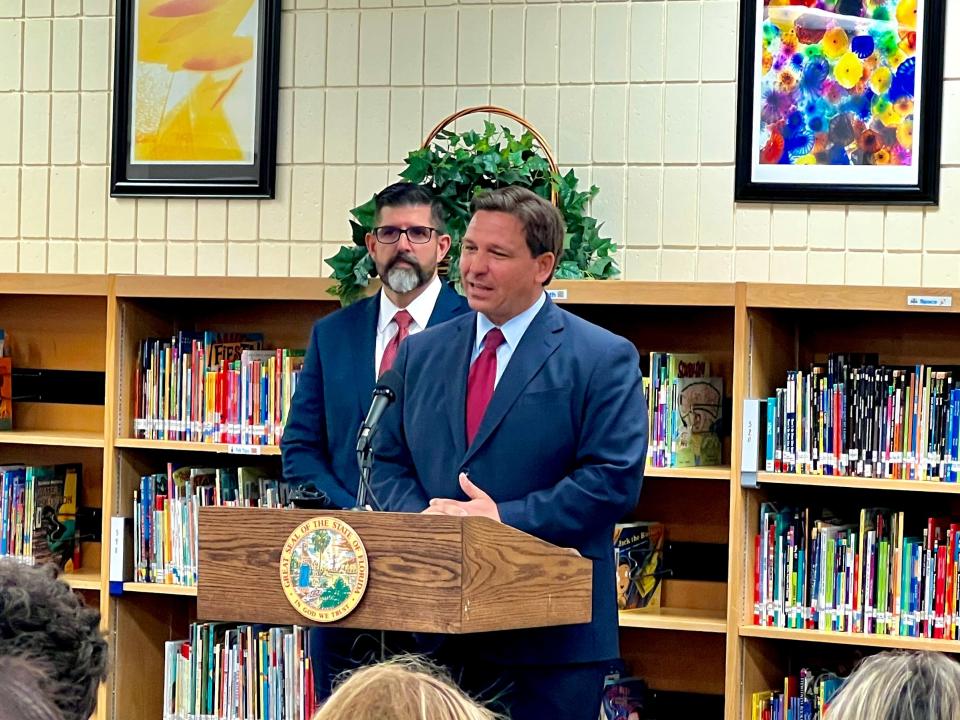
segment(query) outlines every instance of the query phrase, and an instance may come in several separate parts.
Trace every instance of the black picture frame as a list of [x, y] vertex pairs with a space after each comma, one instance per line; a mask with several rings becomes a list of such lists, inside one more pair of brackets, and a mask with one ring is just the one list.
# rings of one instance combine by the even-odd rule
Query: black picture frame
[[253, 60], [257, 75], [255, 81], [257, 106], [254, 110], [252, 160], [243, 163], [187, 162], [166, 161], [162, 164], [133, 161], [131, 155], [133, 132], [133, 86], [136, 67], [135, 49], [136, 13], [141, 0], [117, 0], [115, 44], [111, 171], [111, 197], [157, 197], [275, 198], [276, 153], [278, 125], [281, 0], [253, 0], [258, 12], [258, 33]]
[[[756, 38], [763, 22], [763, 0], [743, 0], [740, 4], [739, 55], [735, 189], [734, 196], [736, 202], [760, 202], [911, 205], [938, 205], [939, 198], [942, 107], [944, 63], [946, 0], [917, 0], [923, 3], [922, 50], [921, 72], [919, 79], [921, 94], [919, 133], [919, 152], [912, 153], [912, 161], [917, 164], [916, 182], [873, 182], [833, 180], [817, 182], [781, 180], [773, 181], [757, 179], [755, 175], [754, 149], [760, 152], [760, 122], [755, 123], [754, 97], [759, 95], [754, 70], [759, 59], [756, 54]], [[786, 166], [804, 172], [798, 165]]]

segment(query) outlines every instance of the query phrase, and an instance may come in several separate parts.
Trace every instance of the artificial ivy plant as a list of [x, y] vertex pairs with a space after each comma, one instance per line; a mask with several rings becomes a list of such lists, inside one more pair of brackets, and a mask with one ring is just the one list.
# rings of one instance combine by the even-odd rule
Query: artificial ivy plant
[[[410, 182], [427, 184], [437, 194], [447, 213], [447, 231], [452, 239], [446, 270], [449, 280], [459, 287], [459, 260], [462, 238], [470, 218], [470, 201], [479, 191], [512, 185], [526, 187], [549, 201], [553, 189], [566, 224], [563, 255], [554, 276], [559, 279], [584, 278], [605, 279], [619, 275], [619, 268], [614, 257], [616, 246], [611, 239], [600, 236], [601, 223], [586, 213], [588, 204], [600, 191], [595, 185], [587, 191], [578, 190], [578, 179], [572, 169], [563, 175], [552, 172], [549, 164], [535, 144], [535, 137], [527, 130], [519, 138], [506, 127], [485, 121], [483, 132], [470, 131], [459, 134], [446, 130], [440, 131], [432, 144], [409, 154], [401, 177]], [[361, 296], [371, 277], [377, 276], [374, 264], [366, 249], [364, 237], [374, 225], [375, 204], [373, 198], [351, 211], [352, 245], [343, 246], [335, 256], [326, 261], [333, 270], [331, 277], [338, 281], [330, 291], [346, 305]]]

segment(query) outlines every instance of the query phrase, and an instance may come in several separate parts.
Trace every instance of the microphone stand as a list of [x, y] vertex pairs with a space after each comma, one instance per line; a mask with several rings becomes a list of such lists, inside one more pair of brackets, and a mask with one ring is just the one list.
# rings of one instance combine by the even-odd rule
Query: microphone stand
[[[367, 436], [366, 441], [358, 445], [357, 452], [358, 463], [360, 470], [360, 475], [355, 507], [351, 509], [359, 511], [381, 510], [381, 506], [370, 486], [370, 481], [374, 456], [372, 446], [371, 437]], [[373, 507], [366, 502], [368, 494]]]

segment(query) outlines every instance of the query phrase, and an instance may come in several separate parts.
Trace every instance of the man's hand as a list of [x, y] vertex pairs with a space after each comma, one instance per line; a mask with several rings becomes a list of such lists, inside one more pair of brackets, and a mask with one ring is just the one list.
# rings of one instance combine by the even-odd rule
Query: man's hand
[[429, 507], [424, 510], [423, 514], [443, 514], [457, 516], [479, 516], [488, 517], [500, 523], [500, 515], [496, 504], [492, 498], [473, 483], [465, 473], [460, 473], [459, 478], [460, 486], [470, 500], [466, 501], [460, 501], [442, 498], [431, 499]]

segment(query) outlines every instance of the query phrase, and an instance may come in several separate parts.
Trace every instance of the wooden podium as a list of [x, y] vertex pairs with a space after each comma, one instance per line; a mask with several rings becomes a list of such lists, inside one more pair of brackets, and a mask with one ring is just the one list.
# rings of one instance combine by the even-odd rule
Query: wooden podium
[[281, 587], [279, 565], [282, 548], [290, 533], [302, 523], [318, 516], [335, 517], [348, 523], [361, 538], [369, 559], [369, 578], [365, 594], [353, 612], [330, 625], [353, 628], [453, 634], [582, 623], [591, 621], [592, 561], [488, 518], [372, 512], [206, 507], [199, 512], [199, 579], [197, 613], [199, 619], [274, 624], [316, 625], [291, 607]]

